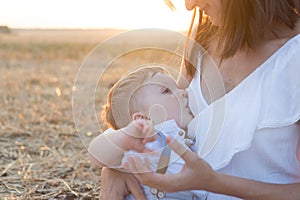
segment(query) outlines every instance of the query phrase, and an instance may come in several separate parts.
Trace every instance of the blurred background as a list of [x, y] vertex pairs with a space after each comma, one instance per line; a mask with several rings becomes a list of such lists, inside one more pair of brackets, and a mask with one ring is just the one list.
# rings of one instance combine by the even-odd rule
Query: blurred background
[[1, 2], [0, 24], [9, 26], [13, 28], [37, 28], [72, 29], [76, 28], [83, 29], [101, 29], [106, 28], [127, 29], [150, 28], [162, 28], [176, 30], [186, 30], [190, 17], [190, 13], [185, 10], [184, 1], [180, 0], [172, 0], [176, 8], [175, 13], [165, 4], [164, 0], [90, 0], [45, 0], [41, 1], [37, 0], [25, 0], [27, 1], [14, 0]]
[[[99, 79], [95, 97], [96, 112], [101, 112], [101, 106], [105, 103], [108, 90], [122, 74], [140, 65], [151, 63], [157, 63], [179, 69], [181, 58], [170, 52], [148, 49], [129, 52], [116, 58], [114, 54], [120, 47], [146, 41], [145, 35], [141, 34], [131, 39], [113, 40], [124, 33], [139, 29], [149, 28], [164, 29], [185, 34], [188, 28], [192, 13], [185, 11], [184, 1], [174, 0], [176, 10], [172, 11], [162, 0], [69, 0], [29, 0], [23, 1], [17, 0], [1, 1], [0, 24], [0, 174], [0, 199], [97, 199], [101, 188], [100, 177], [100, 169], [92, 165], [88, 159], [85, 144], [82, 139], [90, 140], [102, 131], [105, 127], [99, 118], [100, 130], [77, 130], [73, 119], [72, 94], [77, 89], [74, 85], [79, 68], [86, 65], [91, 55], [103, 42], [108, 44], [100, 52], [102, 59], [107, 57], [108, 61], [95, 61], [95, 66], [99, 69], [106, 70]], [[159, 45], [175, 52], [182, 47], [184, 41], [175, 37], [169, 38], [157, 32]], [[116, 44], [108, 41], [120, 41]], [[109, 65], [100, 65], [109, 61]], [[80, 96], [83, 100], [88, 97]]]

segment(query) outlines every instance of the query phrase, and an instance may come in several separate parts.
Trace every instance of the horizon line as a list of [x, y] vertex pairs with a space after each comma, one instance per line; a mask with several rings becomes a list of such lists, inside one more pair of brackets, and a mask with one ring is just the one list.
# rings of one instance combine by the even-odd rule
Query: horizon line
[[50, 30], [56, 31], [63, 30], [68, 31], [66, 30], [74, 31], [78, 31], [91, 30], [89, 31], [96, 30], [105, 30], [122, 31], [126, 31], [144, 29], [162, 29], [184, 32], [188, 30], [180, 29], [173, 29], [157, 27], [150, 27], [132, 28], [125, 28], [119, 27], [121, 28], [113, 27], [15, 27], [3, 24], [0, 24], [0, 27], [6, 27], [10, 29], [11, 30], [47, 30], [52, 31]]

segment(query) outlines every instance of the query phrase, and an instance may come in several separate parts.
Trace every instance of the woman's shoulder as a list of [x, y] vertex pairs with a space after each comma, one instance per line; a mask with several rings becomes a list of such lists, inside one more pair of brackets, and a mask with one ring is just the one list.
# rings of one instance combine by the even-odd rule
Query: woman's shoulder
[[264, 62], [265, 65], [269, 64], [273, 65], [273, 62], [269, 62], [272, 60], [272, 61], [276, 60], [276, 61], [281, 63], [281, 67], [285, 67], [282, 65], [284, 65], [291, 62], [300, 62], [300, 56], [299, 58], [300, 48], [300, 34], [298, 34], [288, 37], [284, 37], [278, 38], [271, 40], [260, 50], [262, 56], [264, 53], [268, 56], [265, 57], [268, 57]]

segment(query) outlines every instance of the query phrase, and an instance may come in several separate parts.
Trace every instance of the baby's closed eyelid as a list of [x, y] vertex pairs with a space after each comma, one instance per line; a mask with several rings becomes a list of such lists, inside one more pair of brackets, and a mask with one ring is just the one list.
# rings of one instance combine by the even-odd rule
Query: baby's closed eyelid
[[162, 91], [162, 94], [165, 94], [172, 93], [172, 92], [169, 88], [165, 87]]

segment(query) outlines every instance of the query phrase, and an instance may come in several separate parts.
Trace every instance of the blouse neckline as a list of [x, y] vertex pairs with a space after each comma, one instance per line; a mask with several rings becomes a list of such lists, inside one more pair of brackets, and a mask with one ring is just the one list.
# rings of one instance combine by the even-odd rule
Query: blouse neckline
[[[219, 98], [223, 98], [227, 96], [233, 95], [237, 89], [238, 90], [243, 86], [248, 79], [250, 79], [257, 73], [265, 68], [264, 66], [268, 66], [266, 65], [273, 60], [273, 58], [277, 57], [279, 55], [284, 51], [286, 51], [286, 48], [289, 48], [292, 43], [299, 38], [300, 40], [300, 34], [297, 34], [291, 38], [286, 42], [279, 48], [270, 56], [263, 62], [254, 70], [244, 79], [237, 85], [231, 90], [221, 97]], [[208, 105], [212, 104], [218, 100], [219, 99], [217, 99], [209, 104], [207, 102], [205, 98], [204, 97], [201, 84], [201, 78], [198, 83], [199, 90], [202, 101], [205, 103], [205, 106], [210, 106]], [[200, 78], [201, 74], [199, 74], [199, 76]], [[201, 65], [201, 63], [198, 64]], [[200, 85], [199, 83], [200, 81]], [[200, 70], [199, 71], [200, 73]]]

